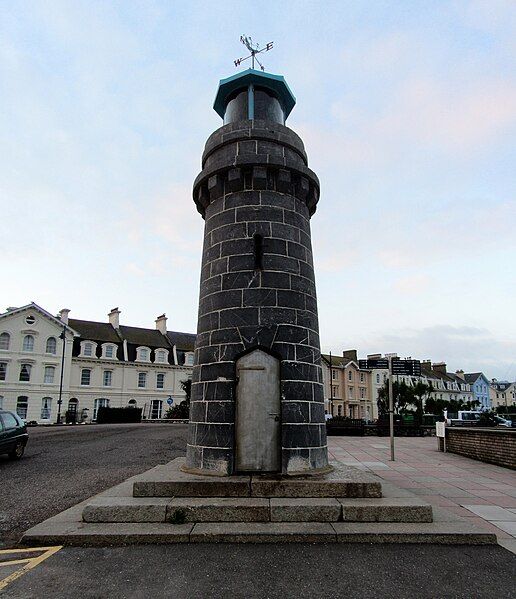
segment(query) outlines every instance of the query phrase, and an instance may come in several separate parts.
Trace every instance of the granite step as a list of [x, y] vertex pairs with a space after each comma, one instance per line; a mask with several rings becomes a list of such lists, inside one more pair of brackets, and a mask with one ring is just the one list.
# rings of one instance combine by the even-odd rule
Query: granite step
[[203, 498], [196, 497], [160, 498], [109, 497], [99, 496], [89, 501], [82, 511], [82, 521], [92, 523], [121, 523], [170, 522], [174, 523], [229, 522], [334, 522], [342, 521], [367, 522], [432, 522], [432, 509], [430, 505], [416, 497], [408, 498], [363, 498], [359, 499], [339, 498]]
[[204, 523], [175, 525], [168, 523], [96, 523], [47, 521], [28, 530], [21, 541], [25, 544], [37, 545], [111, 546], [139, 544], [204, 543], [395, 543], [423, 543], [472, 545], [487, 544], [496, 544], [496, 536], [464, 521], [423, 523], [353, 523], [343, 522], [331, 523], [293, 522]]
[[138, 477], [133, 484], [133, 497], [285, 497], [356, 497], [382, 497], [381, 483], [377, 477], [351, 467], [335, 462], [333, 472], [317, 475], [292, 476], [286, 475], [244, 475], [227, 477], [198, 475], [185, 472], [180, 468], [184, 465], [184, 458], [177, 458], [169, 463], [154, 469]]

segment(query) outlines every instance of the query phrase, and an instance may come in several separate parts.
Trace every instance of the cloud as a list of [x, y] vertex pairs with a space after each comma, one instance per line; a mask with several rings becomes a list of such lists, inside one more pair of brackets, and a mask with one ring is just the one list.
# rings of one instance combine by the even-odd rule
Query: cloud
[[421, 274], [415, 274], [399, 278], [393, 282], [394, 289], [400, 293], [405, 294], [418, 295], [429, 289], [431, 284], [431, 280], [429, 276], [419, 273]]

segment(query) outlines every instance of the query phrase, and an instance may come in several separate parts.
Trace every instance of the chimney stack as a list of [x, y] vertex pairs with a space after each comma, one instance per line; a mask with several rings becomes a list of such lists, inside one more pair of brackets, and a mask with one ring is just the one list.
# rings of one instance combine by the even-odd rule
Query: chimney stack
[[357, 350], [355, 349], [351, 349], [353, 350], [344, 350], [343, 353], [343, 358], [346, 358], [355, 361], [357, 361]]
[[61, 309], [59, 312], [59, 317], [62, 323], [67, 325], [68, 323], [68, 317], [70, 310], [65, 308], [66, 309]]
[[109, 322], [115, 329], [119, 329], [120, 325], [119, 320], [120, 311], [117, 307], [112, 309], [108, 315], [109, 321]]
[[424, 360], [422, 361], [421, 362], [421, 366], [425, 369], [429, 371], [433, 370], [432, 369], [432, 367], [431, 360]]
[[165, 336], [167, 332], [167, 328], [166, 324], [167, 322], [167, 318], [165, 314], [161, 314], [163, 315], [158, 316], [156, 320], [155, 321], [157, 330]]
[[457, 370], [456, 373], [457, 376], [463, 380], [465, 380], [464, 371], [462, 370]]
[[447, 366], [445, 362], [437, 362], [439, 363], [435, 363], [432, 365], [432, 369], [436, 372], [438, 372], [445, 375], [447, 374], [446, 368]]

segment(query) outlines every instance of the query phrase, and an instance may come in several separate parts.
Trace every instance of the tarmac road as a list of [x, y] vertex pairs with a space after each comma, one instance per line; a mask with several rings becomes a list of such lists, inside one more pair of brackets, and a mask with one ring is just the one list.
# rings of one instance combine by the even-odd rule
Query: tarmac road
[[485, 598], [502, 599], [515, 597], [516, 557], [501, 547], [490, 546], [388, 545], [306, 545], [234, 545], [192, 544], [185, 545], [90, 548], [66, 547], [6, 587], [2, 599], [91, 599], [96, 598], [139, 599], [282, 598], [295, 599], [370, 598], [421, 599], [450, 598], [481, 599]]
[[11, 547], [17, 543], [23, 532], [32, 526], [129, 477], [185, 454], [186, 449], [187, 425], [175, 424], [119, 424], [115, 425], [88, 425], [29, 428], [29, 441], [24, 458], [18, 461], [9, 461], [6, 456], [0, 456], [0, 547]]

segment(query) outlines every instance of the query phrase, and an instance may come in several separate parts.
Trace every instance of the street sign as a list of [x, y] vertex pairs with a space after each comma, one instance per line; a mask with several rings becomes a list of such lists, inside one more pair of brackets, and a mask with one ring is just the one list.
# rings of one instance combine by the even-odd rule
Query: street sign
[[358, 360], [360, 370], [361, 369], [371, 369], [375, 368], [382, 369], [388, 369], [388, 359], [379, 358], [379, 359]]
[[416, 360], [408, 360], [394, 359], [391, 361], [392, 367], [392, 373], [395, 375], [402, 375], [421, 376], [421, 366], [420, 361]]
[[[392, 373], [396, 375], [402, 375], [421, 376], [421, 364], [419, 360], [404, 360], [397, 358], [391, 358], [392, 369]], [[374, 359], [359, 360], [358, 363], [360, 369], [371, 369], [375, 368], [380, 369], [388, 369], [389, 365], [389, 360], [385, 358], [372, 358]]]
[[171, 397], [170, 396], [167, 400], [167, 403], [170, 407], [173, 403], [173, 398]]

